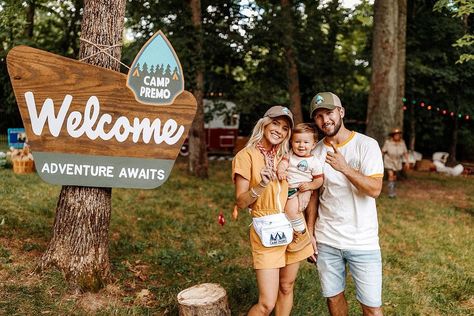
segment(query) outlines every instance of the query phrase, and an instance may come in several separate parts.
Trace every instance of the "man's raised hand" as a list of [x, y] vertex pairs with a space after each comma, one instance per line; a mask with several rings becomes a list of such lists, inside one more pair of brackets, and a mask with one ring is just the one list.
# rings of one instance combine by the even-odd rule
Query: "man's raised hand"
[[326, 163], [327, 163], [333, 167], [334, 169], [343, 173], [349, 168], [349, 166], [346, 161], [344, 157], [337, 149], [332, 142], [330, 144], [333, 149], [334, 152], [332, 152], [328, 151], [326, 157]]

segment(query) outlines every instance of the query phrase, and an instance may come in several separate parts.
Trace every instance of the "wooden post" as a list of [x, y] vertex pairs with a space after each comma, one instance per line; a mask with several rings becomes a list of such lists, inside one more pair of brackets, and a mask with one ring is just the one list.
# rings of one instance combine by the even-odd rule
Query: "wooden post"
[[179, 293], [177, 297], [179, 305], [179, 316], [226, 316], [231, 315], [226, 292], [219, 284], [209, 283], [203, 283], [184, 290]]

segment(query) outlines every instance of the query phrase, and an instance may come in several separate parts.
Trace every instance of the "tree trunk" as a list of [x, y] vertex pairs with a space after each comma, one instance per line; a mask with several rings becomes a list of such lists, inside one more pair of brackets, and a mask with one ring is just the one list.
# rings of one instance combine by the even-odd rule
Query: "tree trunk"
[[458, 138], [459, 124], [459, 120], [457, 115], [459, 111], [460, 107], [459, 102], [459, 97], [456, 95], [454, 100], [455, 104], [455, 114], [453, 117], [453, 127], [451, 136], [451, 140], [449, 148], [449, 154], [448, 161], [449, 165], [455, 165], [457, 161], [456, 153], [457, 149]]
[[195, 45], [195, 64], [195, 85], [193, 93], [197, 101], [197, 109], [195, 117], [189, 133], [189, 171], [194, 175], [201, 178], [208, 178], [208, 163], [207, 154], [206, 135], [204, 125], [204, 109], [203, 105], [204, 83], [204, 76], [203, 45], [201, 18], [201, 4], [200, 0], [189, 0], [189, 4], [192, 14], [192, 22], [195, 29], [196, 40]]
[[324, 63], [329, 66], [325, 68], [325, 75], [322, 82], [329, 87], [333, 85], [333, 79], [336, 75], [334, 70], [336, 65], [339, 61], [337, 60], [336, 53], [338, 45], [338, 35], [341, 34], [341, 25], [342, 21], [340, 21], [333, 16], [341, 13], [337, 13], [341, 4], [340, 4], [339, 0], [332, 0], [327, 2], [327, 16], [325, 17], [328, 21], [328, 26], [327, 43], [328, 51], [327, 49], [324, 59]]
[[457, 116], [455, 115], [453, 118], [454, 122], [453, 123], [453, 128], [451, 136], [451, 140], [449, 150], [448, 164], [452, 165], [456, 164], [457, 160], [456, 154], [457, 148], [458, 139], [459, 121]]
[[301, 105], [301, 100], [298, 69], [294, 48], [293, 41], [294, 29], [292, 13], [292, 6], [289, 0], [281, 0], [281, 6], [283, 19], [284, 23], [282, 27], [286, 28], [283, 31], [283, 42], [287, 66], [288, 88], [290, 99], [290, 109], [293, 113], [295, 125], [296, 124], [303, 122], [303, 117]]
[[73, 19], [71, 22], [71, 43], [70, 43], [73, 53], [73, 58], [77, 58], [78, 54], [79, 54], [80, 46], [78, 48], [78, 42], [77, 40], [79, 36], [79, 28], [77, 22], [80, 21], [81, 16], [80, 12], [83, 7], [83, 0], [76, 0], [73, 2], [75, 9], [75, 13], [74, 11]]
[[24, 32], [26, 37], [31, 40], [33, 36], [34, 24], [34, 19], [36, 7], [36, 2], [35, 0], [31, 0], [27, 2], [26, 13], [26, 27]]
[[48, 266], [55, 266], [61, 271], [73, 289], [81, 291], [98, 291], [107, 281], [110, 274], [110, 267], [108, 253], [108, 233], [111, 210], [111, 189], [63, 186], [57, 206], [54, 224], [53, 236], [46, 251], [42, 256], [40, 269], [44, 269]]
[[374, 29], [372, 51], [372, 70], [370, 90], [368, 102], [367, 127], [366, 133], [377, 140], [380, 145], [382, 145], [391, 128], [395, 127], [395, 118], [398, 108], [398, 57], [397, 33], [398, 23], [398, 2], [390, 0], [375, 0], [374, 5]]
[[397, 34], [398, 56], [398, 91], [394, 122], [394, 126], [403, 129], [403, 120], [404, 114], [403, 107], [403, 103], [402, 99], [404, 98], [405, 90], [406, 57], [406, 37], [407, 15], [407, 0], [398, 0], [398, 30]]
[[[414, 151], [416, 143], [416, 115], [414, 106], [410, 103], [410, 99], [415, 98], [412, 94], [414, 90], [413, 85], [413, 81], [409, 88], [410, 92], [407, 95], [407, 102], [406, 106], [409, 113], [409, 136], [408, 149]], [[416, 17], [415, 11], [416, 13], [414, 1], [410, 0], [411, 1], [407, 1], [407, 25], [411, 25]]]
[[[108, 252], [108, 234], [111, 211], [111, 188], [98, 188], [67, 186], [63, 186], [57, 206], [52, 238], [46, 251], [43, 255], [39, 266], [41, 270], [49, 266], [54, 266], [61, 270], [73, 289], [83, 291], [97, 291], [107, 282], [110, 276], [110, 266]], [[85, 0], [84, 5], [84, 10], [81, 36], [89, 41], [101, 45], [112, 45], [121, 43], [125, 9], [125, 0]], [[120, 63], [103, 54], [86, 59], [88, 63], [119, 71]], [[98, 49], [81, 41], [80, 52], [80, 59], [96, 53]], [[121, 47], [116, 47], [107, 51], [116, 58], [120, 60]]]
[[72, 48], [72, 58], [77, 58], [79, 53], [78, 39], [79, 33], [79, 27], [80, 23], [81, 15], [80, 13], [83, 5], [82, 0], [75, 0], [71, 2], [71, 3], [74, 8], [74, 12], [70, 17], [66, 17], [63, 19], [65, 27], [65, 34], [63, 40], [61, 44], [63, 54], [68, 54], [69, 49]]
[[[449, 165], [455, 165], [457, 162], [457, 155], [456, 157], [458, 139], [459, 125], [459, 121], [458, 114], [461, 108], [459, 100], [459, 96], [460, 95], [456, 94], [454, 100], [455, 106], [453, 128], [451, 136], [451, 140], [449, 150], [449, 154], [448, 161]], [[468, 34], [469, 30], [469, 14], [462, 15], [464, 34]], [[462, 84], [458, 85], [462, 87]]]
[[410, 124], [409, 129], [410, 127], [409, 134], [409, 150], [415, 151], [416, 137], [416, 118], [415, 109], [412, 105], [408, 103], [408, 107], [410, 112]]

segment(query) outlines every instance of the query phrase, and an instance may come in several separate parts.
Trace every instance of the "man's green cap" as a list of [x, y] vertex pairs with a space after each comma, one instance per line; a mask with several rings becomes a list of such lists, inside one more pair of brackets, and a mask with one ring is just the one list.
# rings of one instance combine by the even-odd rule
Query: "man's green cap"
[[316, 95], [315, 95], [311, 101], [310, 106], [310, 117], [313, 118], [315, 111], [322, 108], [332, 110], [336, 108], [337, 107], [342, 107], [341, 101], [340, 100], [338, 96], [333, 93], [329, 92], [321, 92]]

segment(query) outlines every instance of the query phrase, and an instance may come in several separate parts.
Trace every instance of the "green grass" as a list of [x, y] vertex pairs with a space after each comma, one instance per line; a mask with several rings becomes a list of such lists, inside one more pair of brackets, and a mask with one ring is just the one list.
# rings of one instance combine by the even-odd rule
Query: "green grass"
[[384, 253], [384, 282], [385, 300], [387, 304], [386, 311], [393, 314], [446, 315], [466, 315], [474, 313], [474, 300], [473, 245], [474, 179], [465, 177], [453, 178], [437, 175], [411, 174], [410, 179], [401, 183], [400, 198], [394, 201], [382, 197], [380, 200], [381, 242]]
[[[176, 315], [178, 311], [176, 296], [182, 290], [202, 282], [217, 282], [227, 290], [232, 314], [244, 315], [257, 298], [258, 294], [248, 241], [249, 215], [242, 211], [238, 221], [231, 221], [234, 191], [230, 176], [230, 161], [211, 161], [210, 178], [203, 181], [187, 175], [185, 163], [179, 160], [166, 184], [154, 190], [113, 189], [112, 198], [113, 209], [110, 231], [110, 257], [114, 279], [111, 285], [97, 294], [74, 294], [69, 291], [60, 273], [52, 270], [40, 276], [30, 274], [49, 241], [60, 187], [43, 183], [37, 175], [14, 175], [10, 169], [0, 169], [0, 314], [11, 315], [37, 314], [66, 315], [85, 315], [91, 311], [91, 300], [96, 303], [95, 315]], [[474, 315], [474, 237], [473, 230], [474, 200], [474, 178], [460, 177], [456, 178], [428, 173], [412, 172], [408, 179], [399, 183], [398, 199], [389, 199], [383, 194], [378, 200], [380, 235], [384, 267], [383, 291], [384, 311], [386, 315]], [[314, 266], [304, 262], [296, 283], [294, 315], [327, 315], [325, 300], [321, 297], [318, 276]], [[348, 281], [347, 295], [350, 306], [350, 315], [360, 315], [352, 281]], [[228, 222], [222, 227], [218, 224], [217, 217], [222, 210]], [[140, 300], [137, 294], [146, 289], [151, 293], [146, 300]]]

